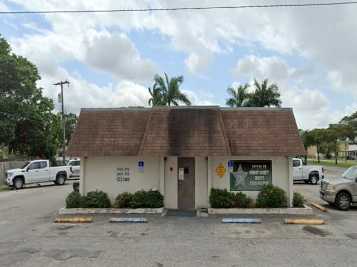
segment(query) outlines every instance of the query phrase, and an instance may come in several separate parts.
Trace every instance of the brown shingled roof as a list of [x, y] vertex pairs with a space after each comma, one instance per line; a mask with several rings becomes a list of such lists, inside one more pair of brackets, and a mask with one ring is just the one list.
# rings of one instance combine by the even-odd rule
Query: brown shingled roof
[[305, 155], [305, 150], [299, 136], [294, 116], [291, 109], [270, 108], [244, 108], [230, 109], [215, 107], [160, 107], [158, 108], [131, 108], [109, 109], [83, 109], [80, 114], [79, 122], [70, 142], [68, 154], [74, 156], [116, 156], [155, 155], [168, 156], [172, 155], [181, 156], [225, 156], [229, 155], [254, 156], [266, 155], [271, 156], [286, 156]]

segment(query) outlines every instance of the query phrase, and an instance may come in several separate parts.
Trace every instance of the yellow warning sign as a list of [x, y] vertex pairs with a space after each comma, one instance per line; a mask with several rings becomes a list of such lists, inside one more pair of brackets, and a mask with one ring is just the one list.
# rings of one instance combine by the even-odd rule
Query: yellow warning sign
[[217, 176], [221, 177], [221, 178], [226, 174], [226, 170], [225, 166], [221, 163], [217, 166], [216, 171]]

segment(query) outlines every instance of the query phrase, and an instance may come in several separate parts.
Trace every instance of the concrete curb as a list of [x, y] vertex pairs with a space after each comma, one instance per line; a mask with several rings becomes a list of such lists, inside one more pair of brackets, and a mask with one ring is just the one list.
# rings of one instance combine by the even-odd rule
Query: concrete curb
[[79, 208], [69, 209], [65, 208], [61, 208], [58, 212], [59, 215], [79, 215], [100, 214], [161, 214], [164, 212], [164, 208], [158, 208], [152, 209], [148, 208], [142, 209], [117, 209], [113, 208], [105, 209], [93, 209]]
[[312, 202], [311, 201], [310, 205], [322, 211], [323, 212], [327, 212], [328, 210], [324, 207], [316, 203]]
[[222, 223], [231, 224], [261, 224], [262, 222], [262, 220], [258, 218], [223, 218], [222, 221]]
[[146, 223], [148, 222], [146, 218], [112, 218], [108, 221], [111, 223]]
[[93, 222], [93, 218], [91, 217], [62, 217], [57, 217], [54, 221], [54, 223], [91, 223]]
[[327, 223], [323, 220], [319, 219], [285, 219], [284, 222], [286, 224], [291, 224], [308, 225], [322, 225]]
[[248, 208], [246, 209], [242, 208], [220, 209], [209, 208], [208, 210], [208, 214], [213, 215], [237, 214], [256, 214], [277, 215], [311, 215], [313, 214], [313, 210], [312, 208], [305, 205], [304, 204], [304, 208]]

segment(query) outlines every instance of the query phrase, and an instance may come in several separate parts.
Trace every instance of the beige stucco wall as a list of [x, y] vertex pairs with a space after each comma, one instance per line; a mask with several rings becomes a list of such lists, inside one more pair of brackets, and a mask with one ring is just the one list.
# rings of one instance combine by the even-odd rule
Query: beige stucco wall
[[198, 208], [204, 208], [208, 207], [208, 203], [207, 184], [207, 159], [204, 157], [196, 157], [195, 160], [195, 207]]
[[[82, 165], [81, 177], [85, 177], [85, 179], [82, 183], [81, 193], [86, 193], [93, 190], [101, 190], [107, 193], [113, 201], [119, 193], [126, 192], [135, 192], [139, 190], [148, 190], [152, 189], [156, 190], [160, 190], [160, 157], [88, 157]], [[130, 176], [130, 182], [119, 182], [116, 180], [117, 176], [117, 168], [129, 168]], [[144, 161], [144, 171], [140, 172], [138, 168], [138, 161], [142, 160]]]
[[[210, 169], [212, 177], [212, 183], [211, 187], [219, 189], [225, 189], [229, 190], [230, 186], [229, 185], [229, 181], [228, 160], [272, 160], [272, 181], [273, 185], [277, 186], [285, 190], [289, 198], [289, 170], [288, 159], [284, 157], [212, 157], [211, 160], [211, 167]], [[226, 172], [223, 177], [219, 177], [216, 173], [216, 169], [221, 162], [226, 168]], [[245, 194], [254, 199], [258, 196], [259, 191], [244, 191]]]
[[178, 190], [177, 189], [178, 185], [177, 176], [178, 172], [177, 167], [177, 157], [167, 157], [165, 163], [165, 188], [164, 203], [166, 208], [173, 209], [177, 209], [178, 206], [177, 201], [177, 195]]
[[[178, 173], [177, 167], [178, 157], [168, 157], [164, 158], [156, 157], [90, 157], [81, 159], [81, 178], [80, 189], [82, 194], [95, 190], [102, 190], [108, 194], [112, 200], [120, 193], [125, 192], [135, 192], [139, 190], [148, 190], [152, 189], [159, 190], [164, 194], [164, 203], [166, 208], [177, 209], [178, 205], [177, 197], [178, 187], [177, 177]], [[289, 170], [288, 159], [283, 157], [211, 157], [208, 159], [204, 157], [195, 157], [195, 208], [209, 207], [209, 192], [211, 188], [229, 189], [229, 181], [228, 160], [272, 160], [272, 180], [273, 184], [285, 190], [289, 196], [291, 184], [289, 188]], [[117, 176], [117, 168], [130, 168], [130, 182], [119, 182], [116, 180]], [[216, 168], [221, 162], [226, 168], [226, 174], [221, 178], [216, 173]], [[257, 198], [258, 191], [246, 191], [244, 193], [253, 198]], [[145, 164], [143, 172], [139, 172], [138, 163], [142, 159]]]

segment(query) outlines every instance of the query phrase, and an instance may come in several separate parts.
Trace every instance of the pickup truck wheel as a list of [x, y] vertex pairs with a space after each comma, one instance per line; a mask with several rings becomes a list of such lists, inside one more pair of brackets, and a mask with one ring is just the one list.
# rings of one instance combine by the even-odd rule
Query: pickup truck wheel
[[337, 207], [341, 210], [348, 210], [350, 208], [351, 202], [352, 200], [350, 195], [346, 192], [341, 192], [337, 194], [335, 203]]
[[63, 174], [59, 174], [56, 178], [56, 184], [59, 185], [64, 185], [65, 183], [66, 178]]
[[310, 183], [314, 185], [316, 185], [317, 184], [319, 179], [316, 175], [312, 175], [309, 180]]
[[19, 190], [17, 189], [22, 189], [24, 184], [23, 179], [21, 178], [15, 178], [13, 182], [13, 184], [15, 188], [15, 189]]

